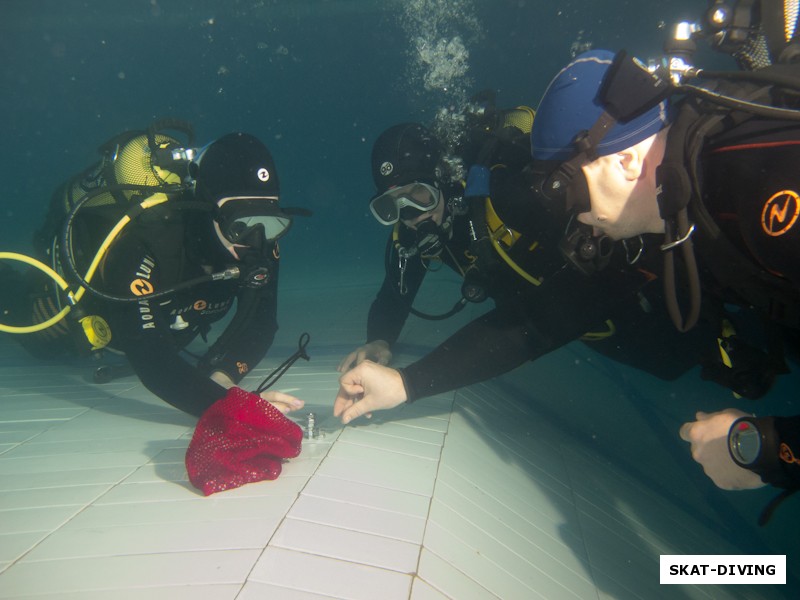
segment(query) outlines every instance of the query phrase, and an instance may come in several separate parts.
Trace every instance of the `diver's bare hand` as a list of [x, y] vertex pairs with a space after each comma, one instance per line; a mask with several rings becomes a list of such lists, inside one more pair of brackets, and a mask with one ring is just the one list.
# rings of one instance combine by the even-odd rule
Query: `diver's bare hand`
[[365, 360], [352, 369], [343, 374], [340, 378], [340, 388], [335, 400], [333, 414], [340, 419], [343, 424], [347, 424], [359, 416], [371, 417], [373, 411], [394, 408], [408, 399], [401, 375], [397, 370]]
[[304, 407], [304, 401], [291, 395], [278, 391], [273, 391], [269, 390], [261, 393], [260, 396], [264, 399], [268, 401], [283, 414], [286, 414]]
[[757, 474], [736, 464], [730, 456], [728, 449], [728, 433], [733, 422], [747, 414], [739, 410], [730, 408], [714, 413], [696, 412], [696, 421], [683, 424], [679, 433], [680, 437], [691, 444], [692, 458], [699, 463], [708, 477], [720, 488], [726, 490], [739, 490], [760, 488], [765, 485]]

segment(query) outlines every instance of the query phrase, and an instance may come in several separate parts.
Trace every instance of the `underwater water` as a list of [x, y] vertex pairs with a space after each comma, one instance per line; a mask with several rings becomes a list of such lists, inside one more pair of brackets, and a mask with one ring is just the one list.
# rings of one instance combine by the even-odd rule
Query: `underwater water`
[[535, 104], [549, 79], [579, 47], [625, 47], [644, 56], [659, 55], [665, 25], [691, 14], [700, 2], [613, 1], [453, 0], [372, 1], [300, 0], [197, 1], [163, 0], [103, 1], [3, 1], [0, 28], [2, 138], [0, 168], [5, 184], [1, 199], [0, 237], [5, 248], [23, 249], [43, 214], [53, 187], [97, 160], [96, 147], [118, 132], [145, 127], [156, 118], [177, 117], [191, 122], [201, 143], [233, 130], [243, 130], [262, 138], [275, 156], [286, 204], [313, 209], [316, 218], [300, 224], [283, 245], [288, 273], [302, 268], [322, 245], [340, 266], [361, 265], [365, 250], [383, 242], [384, 230], [370, 218], [366, 204], [373, 191], [369, 167], [370, 145], [380, 131], [393, 123], [409, 120], [432, 121], [440, 110], [458, 110], [470, 95], [487, 87], [498, 91], [498, 105]]
[[[123, 130], [144, 128], [157, 118], [174, 117], [191, 122], [201, 144], [236, 129], [257, 135], [270, 148], [280, 173], [283, 204], [311, 209], [314, 217], [298, 220], [282, 243], [282, 285], [297, 288], [323, 281], [322, 303], [335, 315], [336, 287], [374, 282], [376, 292], [382, 276], [386, 230], [371, 217], [366, 203], [374, 192], [369, 163], [372, 141], [389, 125], [405, 121], [436, 123], [451, 135], [458, 135], [458, 115], [471, 95], [486, 88], [496, 90], [499, 106], [535, 105], [549, 80], [577, 52], [589, 48], [626, 49], [643, 58], [660, 56], [669, 25], [684, 19], [696, 20], [706, 3], [702, 0], [211, 0], [0, 0], [0, 215], [0, 250], [30, 252], [30, 237], [42, 219], [54, 187], [97, 160], [97, 146]], [[577, 383], [574, 397], [592, 407], [584, 411], [575, 404], [546, 406], [549, 415], [588, 444], [595, 443], [597, 424], [616, 403], [595, 390], [591, 379]], [[682, 394], [609, 362], [597, 376], [634, 395], [644, 388], [676, 401], [663, 409], [679, 422], [689, 414], [679, 402], [697, 406], [711, 386]], [[619, 462], [657, 487], [659, 475], [648, 469], [648, 448], [622, 438], [624, 423], [616, 422], [599, 437], [605, 459]], [[748, 530], [742, 543], [743, 550], [783, 552], [797, 544], [780, 525], [761, 535]], [[772, 409], [790, 413], [798, 393], [797, 377], [778, 384]], [[564, 355], [548, 358], [537, 386], [540, 391], [556, 384]], [[721, 512], [740, 519], [741, 511], [732, 508], [740, 499], [705, 489]], [[741, 499], [754, 515], [773, 495], [765, 490]], [[731, 395], [719, 391], [703, 405], [707, 410], [724, 408]], [[289, 345], [296, 339], [297, 323], [280, 321]], [[663, 447], [673, 433], [653, 416]], [[665, 489], [670, 499], [680, 500], [682, 489]], [[797, 523], [779, 510], [778, 524]], [[710, 64], [726, 58], [699, 52]], [[698, 469], [688, 456], [681, 457], [686, 469]]]

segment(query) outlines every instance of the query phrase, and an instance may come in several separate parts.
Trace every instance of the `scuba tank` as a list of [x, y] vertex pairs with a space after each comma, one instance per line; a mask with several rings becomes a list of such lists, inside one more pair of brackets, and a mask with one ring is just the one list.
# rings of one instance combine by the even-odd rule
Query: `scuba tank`
[[44, 225], [34, 236], [34, 245], [47, 264], [15, 253], [3, 253], [3, 258], [24, 262], [40, 270], [58, 285], [48, 285], [50, 301], [43, 297], [36, 301], [40, 313], [36, 324], [24, 327], [0, 325], [2, 331], [25, 334], [41, 332], [59, 323], [69, 315], [67, 330], [81, 331], [77, 338], [87, 340], [89, 350], [97, 350], [108, 344], [111, 338], [110, 330], [101, 316], [86, 313], [77, 306], [87, 290], [103, 297], [107, 296], [91, 287], [90, 282], [109, 248], [126, 224], [149, 208], [163, 203], [189, 188], [184, 182], [189, 156], [175, 138], [163, 133], [163, 129], [175, 129], [186, 134], [189, 146], [194, 142], [191, 126], [180, 121], [165, 120], [154, 123], [148, 130], [127, 132], [114, 137], [99, 148], [101, 159], [74, 179], [59, 188], [53, 198]]

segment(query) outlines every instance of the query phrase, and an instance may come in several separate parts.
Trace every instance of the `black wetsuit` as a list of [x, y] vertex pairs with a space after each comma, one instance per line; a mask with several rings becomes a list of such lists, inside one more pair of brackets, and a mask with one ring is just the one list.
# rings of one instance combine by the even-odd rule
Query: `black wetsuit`
[[[588, 276], [567, 265], [557, 247], [557, 239], [563, 231], [533, 199], [518, 173], [494, 169], [491, 182], [492, 201], [501, 219], [526, 235], [517, 244], [533, 239], [539, 243], [523, 265], [528, 273], [543, 280], [539, 286], [528, 283], [497, 256], [487, 277], [489, 294], [495, 306], [460, 330], [421, 359], [399, 370], [402, 374], [409, 401], [458, 388], [503, 374], [529, 360], [533, 360], [589, 332], [607, 330], [606, 319], [612, 319], [618, 332], [607, 340], [593, 345], [614, 358], [670, 380], [699, 362], [699, 352], [685, 350], [700, 337], [696, 333], [688, 338], [677, 333], [664, 316], [666, 311], [659, 305], [660, 285], [646, 269], [630, 268], [621, 252], [616, 252], [612, 264], [600, 273]], [[421, 259], [417, 255], [410, 260], [403, 278], [408, 292], [402, 296], [398, 290], [400, 276], [397, 258], [387, 261], [387, 273], [381, 288], [369, 311], [367, 341], [384, 340], [392, 346], [398, 338], [417, 292], [427, 271]], [[467, 217], [455, 216], [453, 226], [453, 235], [441, 257], [445, 264], [461, 273], [469, 263], [464, 254], [469, 248]], [[411, 231], [400, 224], [400, 240], [411, 237]], [[658, 251], [648, 247], [645, 256], [660, 259]], [[660, 339], [658, 350], [647, 340]]]
[[[753, 119], [710, 140], [706, 145], [703, 161], [703, 203], [719, 229], [738, 251], [760, 268], [776, 276], [772, 287], [780, 286], [783, 281], [796, 290], [800, 290], [800, 177], [798, 171], [800, 164], [800, 125], [796, 122], [781, 122]], [[800, 315], [796, 315], [790, 325], [800, 329]], [[716, 278], [728, 282], [728, 273], [715, 273]], [[714, 248], [703, 248], [705, 254], [713, 254]], [[761, 287], [768, 285], [767, 278], [762, 278]], [[744, 261], [738, 261], [739, 276]], [[754, 287], [757, 282], [746, 282]], [[715, 232], [706, 232], [710, 238]]]
[[[702, 224], [696, 243], [701, 260], [708, 266], [713, 283], [709, 286], [719, 299], [757, 308], [777, 344], [783, 343], [782, 335], [797, 344], [800, 328], [800, 124], [754, 118], [709, 140], [704, 149], [702, 174], [703, 204], [714, 222], [710, 228], [698, 214], [697, 221]], [[782, 448], [765, 481], [784, 487], [800, 487], [800, 416], [774, 418], [774, 429]], [[779, 360], [783, 358], [778, 348]]]
[[[258, 288], [243, 287], [236, 279], [203, 283], [157, 299], [126, 302], [107, 300], [88, 293], [78, 305], [84, 313], [101, 315], [112, 330], [110, 348], [124, 352], [137, 375], [148, 390], [182, 411], [199, 416], [227, 391], [209, 378], [212, 372], [221, 371], [237, 384], [264, 357], [278, 328], [276, 316], [277, 307], [278, 259], [277, 247], [268, 244], [263, 250], [271, 274], [267, 284]], [[114, 242], [91, 283], [94, 288], [112, 296], [131, 297], [137, 290], [151, 287], [155, 292], [170, 288], [181, 282], [222, 270], [238, 262], [217, 241], [207, 213], [164, 220], [145, 216], [130, 224]], [[51, 328], [34, 335], [18, 336], [27, 349], [40, 358], [50, 358], [76, 351], [75, 338], [82, 335], [76, 323], [56, 331]], [[205, 337], [212, 325], [227, 315], [235, 306], [235, 314], [227, 327], [197, 363], [181, 350], [199, 335]], [[39, 276], [29, 288], [28, 309], [19, 311], [18, 322], [29, 323], [31, 299], [35, 309], [47, 299]], [[92, 211], [87, 209], [84, 221], [75, 226], [76, 235], [87, 231], [86, 222], [92, 222], [93, 233], [101, 224], [91, 221]], [[79, 265], [84, 269], [96, 247], [89, 242], [90, 251], [80, 253]], [[101, 239], [110, 229], [106, 222]], [[83, 240], [77, 239], [74, 246], [80, 248]]]

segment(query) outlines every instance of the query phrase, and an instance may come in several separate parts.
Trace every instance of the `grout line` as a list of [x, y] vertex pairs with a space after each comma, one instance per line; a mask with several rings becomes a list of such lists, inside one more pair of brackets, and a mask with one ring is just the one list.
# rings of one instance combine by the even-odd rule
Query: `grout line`
[[311, 480], [316, 474], [328, 456], [335, 442], [338, 440], [339, 434], [337, 434], [336, 439], [332, 440], [325, 455], [319, 462], [312, 473], [308, 476], [305, 483], [302, 487], [296, 494], [294, 500], [285, 512], [283, 516], [278, 522], [275, 528], [261, 550], [245, 576], [240, 589], [236, 594], [235, 599], [239, 597], [247, 583], [249, 582], [254, 570], [270, 547], [273, 539], [285, 522], [289, 519], [288, 515], [308, 485]]
[[419, 579], [434, 587], [431, 583], [419, 577], [419, 569], [422, 556], [422, 550], [426, 548], [425, 542], [430, 521], [430, 516], [433, 502], [439, 482], [439, 474], [442, 467], [442, 455], [444, 446], [447, 442], [447, 436], [450, 430], [452, 414], [455, 408], [455, 398], [458, 391], [453, 391], [450, 401], [450, 407], [447, 420], [447, 427], [443, 433], [442, 442], [439, 450], [439, 454], [434, 479], [434, 486], [428, 501], [428, 509], [425, 518], [425, 524], [423, 528], [421, 542], [417, 556], [416, 568], [412, 574], [412, 583], [409, 594], [409, 600], [411, 600], [411, 595], [413, 592], [413, 579]]

